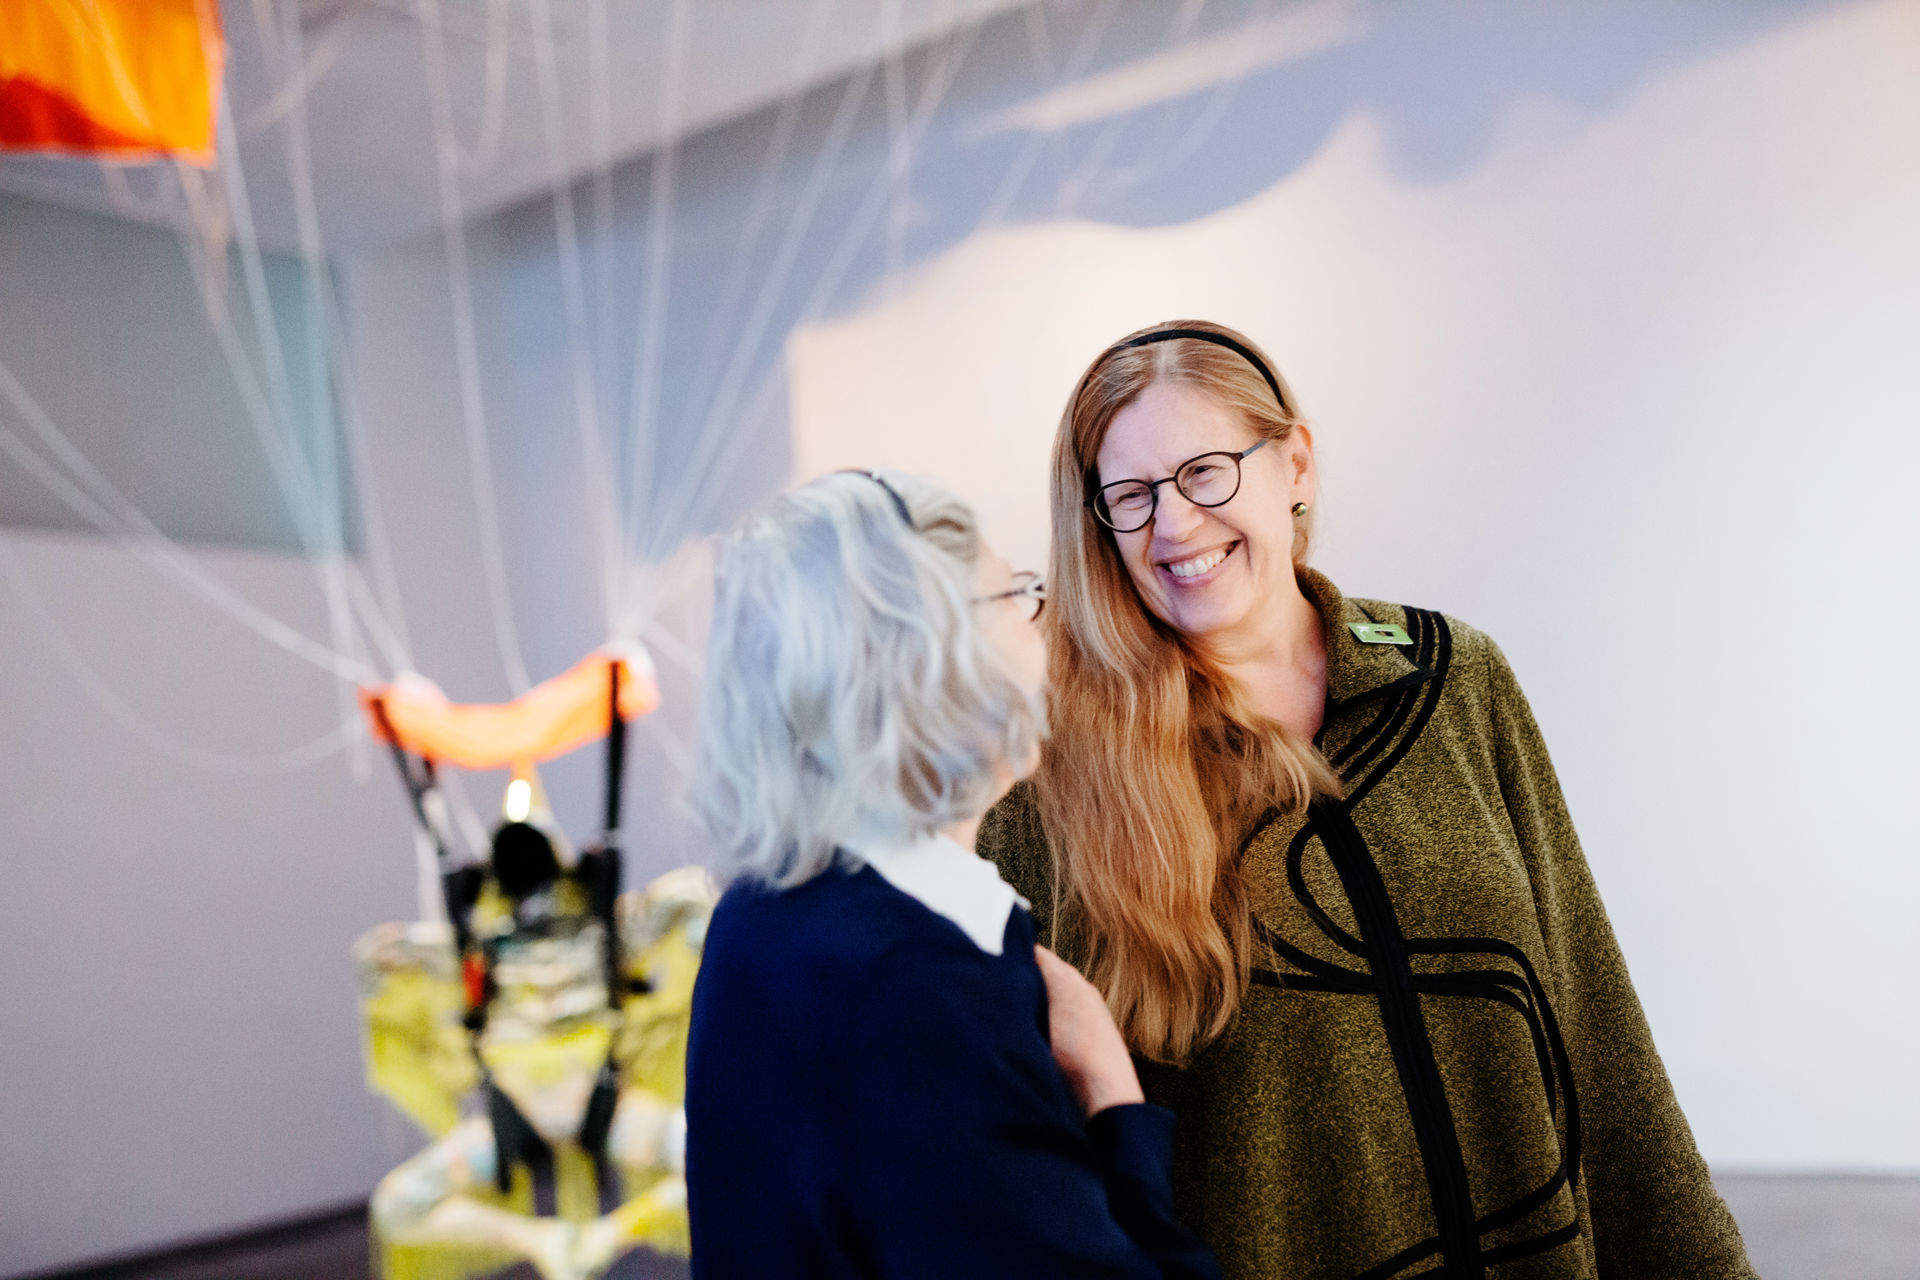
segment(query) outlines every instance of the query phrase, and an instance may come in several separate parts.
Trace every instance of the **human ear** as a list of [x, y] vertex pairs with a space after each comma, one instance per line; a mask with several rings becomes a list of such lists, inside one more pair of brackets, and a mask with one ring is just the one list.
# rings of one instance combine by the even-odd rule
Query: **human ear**
[[1303, 423], [1295, 426], [1288, 436], [1284, 455], [1285, 475], [1294, 500], [1306, 502], [1310, 507], [1314, 503], [1317, 491], [1317, 469], [1314, 455], [1311, 429]]

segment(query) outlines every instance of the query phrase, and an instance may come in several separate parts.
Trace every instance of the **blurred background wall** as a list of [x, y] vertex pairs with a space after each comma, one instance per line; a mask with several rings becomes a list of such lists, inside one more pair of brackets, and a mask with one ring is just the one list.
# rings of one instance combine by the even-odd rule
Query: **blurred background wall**
[[[976, 499], [1016, 562], [1044, 563], [1044, 457], [1066, 390], [1100, 346], [1143, 323], [1196, 314], [1242, 327], [1275, 355], [1314, 421], [1324, 479], [1316, 560], [1346, 591], [1445, 609], [1497, 637], [1531, 695], [1679, 1096], [1715, 1170], [1920, 1172], [1919, 1019], [1905, 979], [1920, 959], [1913, 683], [1902, 675], [1920, 530], [1911, 494], [1920, 394], [1907, 367], [1920, 338], [1920, 4], [1899, 0], [1686, 5], [1072, 2], [976, 8], [894, 31], [867, 57], [819, 57], [782, 91], [593, 172], [477, 197], [461, 236], [472, 297], [463, 309], [435, 221], [353, 219], [393, 176], [343, 161], [330, 199], [341, 412], [312, 412], [299, 448], [340, 448], [340, 555], [359, 563], [386, 546], [415, 666], [463, 701], [510, 693], [481, 532], [496, 513], [513, 642], [535, 680], [564, 668], [610, 632], [580, 427], [581, 369], [635, 535], [612, 552], [679, 568], [650, 576], [666, 707], [637, 745], [631, 881], [706, 854], [676, 800], [698, 687], [700, 537], [796, 476], [858, 461], [927, 470]], [[301, 1214], [357, 1199], [419, 1139], [362, 1087], [349, 944], [362, 929], [414, 909], [408, 815], [387, 761], [346, 733], [342, 682], [253, 635], [154, 566], [154, 549], [91, 534], [20, 456], [0, 454], [0, 806], [14, 913], [0, 940], [0, 1274], [22, 1273]], [[257, 441], [220, 382], [201, 303], [165, 210], [144, 219], [54, 166], [0, 160], [0, 358], [87, 456], [222, 584], [312, 636], [328, 634], [327, 577], [276, 504]], [[275, 298], [295, 293], [296, 243], [264, 165], [253, 164]], [[584, 836], [598, 774], [593, 752], [548, 771], [561, 819]], [[372, 24], [355, 37], [417, 81], [418, 37]], [[417, 84], [392, 120], [426, 173], [436, 161]], [[515, 110], [538, 114], [525, 16], [510, 29]], [[493, 474], [481, 487], [469, 448], [476, 391]], [[237, 75], [252, 57], [247, 18], [228, 6]], [[585, 323], [569, 327], [569, 273], [580, 263]], [[476, 382], [462, 383], [460, 324], [471, 318]], [[575, 259], [557, 229], [593, 213]], [[0, 423], [30, 437], [13, 402]]]

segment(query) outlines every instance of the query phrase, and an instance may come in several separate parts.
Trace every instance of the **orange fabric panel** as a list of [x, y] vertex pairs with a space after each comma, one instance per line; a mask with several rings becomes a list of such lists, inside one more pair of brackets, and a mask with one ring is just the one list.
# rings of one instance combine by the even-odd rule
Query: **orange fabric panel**
[[209, 166], [215, 154], [215, 113], [224, 49], [216, 0], [0, 0], [0, 149], [72, 151], [132, 160], [166, 153]]
[[[651, 713], [660, 702], [654, 670], [643, 649], [621, 653], [605, 651], [591, 655], [566, 672], [544, 682], [511, 702], [500, 704], [455, 704], [423, 682], [403, 682], [359, 691], [376, 737], [431, 759], [469, 769], [491, 769], [533, 764], [605, 737], [609, 730], [609, 664], [621, 663], [620, 713], [628, 721]], [[383, 727], [377, 707], [384, 710], [391, 734]]]

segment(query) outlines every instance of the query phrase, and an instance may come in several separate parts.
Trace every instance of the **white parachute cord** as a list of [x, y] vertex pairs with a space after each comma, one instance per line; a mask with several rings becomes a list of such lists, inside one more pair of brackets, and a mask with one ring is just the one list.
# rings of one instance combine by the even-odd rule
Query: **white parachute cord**
[[[1054, 220], [1064, 220], [1074, 215], [1098, 175], [1106, 168], [1106, 160], [1117, 145], [1137, 129], [1129, 112], [1121, 112], [1107, 120], [1074, 167], [1057, 185], [1054, 212]], [[1175, 14], [1160, 42], [1162, 49], [1171, 46], [1190, 34], [1200, 14], [1205, 0], [1188, 0]], [[1253, 26], [1253, 15], [1261, 6], [1261, 0], [1257, 0], [1248, 9], [1247, 27]], [[1220, 96], [1217, 85], [1214, 97]]]
[[91, 496], [55, 464], [46, 460], [4, 423], [0, 421], [0, 447], [65, 505], [111, 538], [132, 549], [238, 623], [301, 658], [347, 681], [378, 683], [379, 674], [359, 660], [330, 649], [253, 605], [191, 558], [99, 475], [24, 389], [4, 362], [0, 362], [0, 397], [6, 398], [57, 458], [94, 487], [104, 491], [104, 501]]
[[[397, 575], [392, 544], [379, 491], [371, 448], [355, 390], [359, 385], [349, 343], [342, 342], [335, 353], [340, 371], [338, 397], [342, 433], [346, 443], [355, 497], [377, 602], [363, 610], [364, 619], [388, 638], [380, 643], [399, 655], [399, 660], [389, 659], [393, 671], [413, 671], [412, 645]], [[336, 294], [329, 290], [331, 324], [334, 332], [347, 332]]]
[[[805, 243], [805, 235], [834, 175], [834, 164], [848, 139], [875, 73], [870, 65], [857, 70], [850, 79], [823, 141], [821, 152], [790, 214], [785, 235], [764, 275], [752, 310], [738, 332], [730, 360], [705, 414], [682, 474], [684, 496], [686, 485], [697, 482], [711, 464], [722, 433], [737, 444], [732, 417], [741, 390]], [[654, 541], [642, 549], [641, 559], [655, 558], [685, 534], [689, 512], [699, 510], [690, 500], [663, 506], [662, 519], [655, 522]]]
[[[334, 335], [347, 330], [337, 322], [338, 310], [313, 180], [313, 158], [307, 120], [307, 98], [300, 94], [286, 115], [286, 165], [292, 188], [305, 277], [307, 312], [307, 378], [315, 396], [313, 442], [322, 498], [320, 533], [330, 592], [334, 647], [355, 653], [360, 640], [353, 626], [356, 605], [360, 623], [396, 670], [412, 670], [404, 648], [394, 645], [394, 628], [349, 565], [344, 522], [346, 499], [339, 439], [346, 434], [346, 413], [339, 394], [346, 383], [336, 362]], [[298, 7], [284, 9], [284, 47], [292, 64], [305, 65]], [[338, 690], [341, 722], [360, 722], [359, 700], [345, 686]], [[353, 771], [362, 778], [372, 769], [364, 735], [354, 738]], [[373, 499], [354, 489], [363, 524], [379, 524], [365, 519]]]
[[670, 632], [655, 619], [650, 619], [645, 625], [641, 633], [649, 648], [659, 653], [679, 666], [686, 673], [697, 677], [705, 672], [703, 659], [683, 640]]
[[[1252, 64], [1245, 64], [1232, 76], [1215, 87], [1208, 100], [1177, 142], [1163, 150], [1160, 164], [1174, 163], [1186, 157], [1199, 147], [1225, 117], [1235, 96], [1253, 70]], [[1272, 9], [1272, 0], [1252, 0], [1242, 29], [1251, 35]], [[1154, 170], [1149, 166], [1148, 175]]]
[[358, 608], [361, 623], [373, 647], [379, 650], [389, 671], [404, 672], [416, 669], [406, 639], [394, 629], [362, 570], [350, 559], [344, 562], [343, 581], [350, 597]]
[[319, 763], [347, 747], [353, 735], [347, 726], [338, 726], [313, 741], [283, 751], [237, 754], [214, 751], [184, 742], [154, 724], [131, 706], [92, 666], [55, 619], [38, 590], [34, 587], [9, 540], [0, 536], [0, 566], [14, 594], [50, 652], [87, 697], [111, 720], [166, 758], [203, 772], [238, 777], [259, 777], [295, 772]]
[[199, 286], [204, 310], [237, 392], [290, 517], [295, 537], [303, 550], [309, 550], [315, 540], [313, 504], [304, 492], [310, 480], [303, 476], [303, 467], [290, 442], [282, 437], [268, 395], [250, 361], [244, 342], [235, 328], [224, 297], [217, 293], [225, 273], [222, 265], [203, 256], [202, 243], [193, 227], [181, 228], [181, 242]]
[[[292, 440], [296, 419], [293, 398], [278, 327], [269, 292], [232, 120], [230, 95], [222, 94], [219, 108], [220, 156], [219, 171], [223, 179], [234, 244], [239, 252], [242, 275], [274, 419]], [[304, 504], [304, 522], [299, 509], [294, 513], [303, 541], [310, 553], [317, 533], [318, 499], [305, 468], [287, 465], [287, 501]], [[292, 460], [299, 455], [281, 455]]]
[[[234, 238], [233, 209], [218, 188], [208, 191], [202, 172], [177, 165], [175, 176], [185, 200], [177, 232], [199, 288], [204, 310], [234, 381], [235, 388], [292, 522], [294, 534], [304, 550], [314, 541], [315, 500], [298, 454], [276, 420], [275, 409], [234, 325], [228, 297], [228, 255]], [[277, 356], [277, 337], [269, 339]]]
[[[251, 113], [241, 127], [244, 139], [257, 137], [276, 127], [295, 106], [309, 97], [313, 89], [331, 70], [355, 29], [368, 0], [345, 0], [329, 19], [326, 33], [301, 60], [297, 71], [260, 107]], [[263, 23], [260, 0], [255, 0], [255, 25], [271, 31], [270, 21]]]
[[[1027, 135], [968, 239], [1000, 225], [1004, 220], [1039, 155], [1040, 149], [1056, 136], [1051, 131], [1037, 130]], [[1083, 74], [1095, 55], [1115, 12], [1115, 0], [1101, 0], [1097, 9], [1084, 26], [1055, 87], [1069, 83]]]
[[273, 66], [278, 75], [285, 54], [280, 43], [280, 33], [274, 9], [275, 0], [249, 0], [256, 31], [267, 59]]
[[[344, 494], [337, 436], [341, 426], [335, 395], [336, 369], [331, 358], [331, 280], [314, 191], [306, 97], [298, 96], [285, 118], [288, 175], [295, 199], [296, 224], [304, 273], [306, 371], [314, 407], [309, 422], [313, 438], [311, 466], [320, 500], [317, 525], [334, 648], [360, 656], [360, 636], [355, 627], [355, 600], [349, 589], [345, 569]], [[287, 60], [298, 66], [305, 63], [298, 9], [290, 5], [284, 11], [284, 50]], [[337, 707], [343, 726], [357, 723], [361, 712], [354, 692], [341, 685], [336, 689]], [[357, 746], [350, 758], [355, 775], [363, 780], [370, 771], [369, 752]], [[362, 624], [371, 627], [371, 619], [362, 618]]]
[[[708, 388], [718, 375], [723, 341], [729, 340], [737, 327], [735, 321], [754, 260], [753, 255], [771, 213], [777, 180], [791, 150], [807, 91], [804, 87], [815, 69], [828, 18], [836, 7], [835, 0], [817, 0], [796, 61], [795, 88], [781, 98], [746, 216], [736, 241], [730, 269], [712, 314], [691, 384], [696, 389]], [[826, 153], [824, 146], [814, 161], [817, 172]]]
[[[1244, 62], [1230, 75], [1216, 82], [1208, 92], [1205, 100], [1174, 142], [1144, 149], [1141, 161], [1107, 173], [1105, 181], [1106, 193], [1116, 194], [1137, 188], [1169, 165], [1180, 162], [1201, 146], [1225, 117], [1235, 97], [1259, 63], [1249, 60]], [[1259, 27], [1272, 9], [1272, 0], [1251, 0], [1241, 24], [1244, 46], [1252, 46]], [[1190, 22], [1176, 39], [1184, 38], [1192, 31]], [[1112, 122], [1111, 128], [1124, 124], [1123, 117]], [[1191, 0], [1197, 10], [1204, 0]]]
[[[1058, 84], [1052, 35], [1047, 22], [1044, 5], [1037, 5], [1027, 8], [1023, 26], [1027, 39], [1029, 55], [1040, 80]], [[1048, 139], [1057, 167], [1064, 168], [1066, 152], [1064, 135], [1057, 131], [1049, 131]]]
[[[667, 536], [684, 533], [687, 522], [710, 501], [714, 486], [726, 481], [728, 457], [716, 455], [717, 442], [724, 434], [734, 457], [757, 445], [749, 433], [732, 429], [735, 406], [764, 330], [779, 299], [785, 278], [770, 275], [742, 346], [737, 348], [727, 381], [702, 424], [680, 492], [683, 500], [673, 508], [674, 519], [661, 525]], [[801, 324], [823, 311], [885, 207], [892, 182], [885, 171], [871, 185], [801, 310]], [[949, 36], [921, 94], [907, 129], [910, 140], [923, 136], [976, 39], [979, 28], [971, 28], [962, 33]]]
[[[763, 447], [764, 434], [755, 430], [753, 424], [765, 423], [769, 429], [778, 425], [774, 417], [781, 404], [788, 385], [787, 371], [780, 362], [773, 362], [753, 376], [752, 393], [744, 399], [729, 425], [733, 438], [724, 451], [706, 453], [704, 471], [697, 473], [689, 472], [688, 499], [679, 509], [689, 526], [700, 511], [722, 498], [732, 481], [731, 468], [752, 450]], [[657, 559], [669, 555], [673, 548], [664, 543], [651, 553]]]
[[626, 563], [613, 480], [601, 422], [599, 385], [590, 344], [584, 271], [565, 143], [549, 0], [530, 0], [540, 97], [552, 175], [552, 195], [572, 381], [576, 424], [580, 439], [588, 515], [598, 553], [602, 623], [610, 635], [616, 626], [621, 573]]
[[195, 238], [184, 250], [193, 267], [204, 305], [211, 315], [216, 308], [227, 319], [227, 300], [229, 292], [228, 260], [231, 238], [231, 216], [209, 173], [182, 160], [176, 160], [173, 167], [175, 181], [184, 199], [184, 213], [175, 225], [182, 239]]
[[[679, 148], [678, 119], [688, 36], [688, 0], [674, 0], [660, 87], [658, 119], [664, 141], [650, 161], [650, 204], [645, 256], [643, 260], [643, 297], [637, 329], [632, 390], [627, 420], [628, 486], [623, 548], [632, 557], [641, 541], [641, 523], [652, 512], [664, 329], [673, 244], [672, 221]], [[619, 616], [626, 617], [629, 601], [620, 601]]]
[[[304, 552], [313, 565], [328, 612], [334, 651], [369, 669], [353, 625], [352, 605], [340, 577], [344, 548], [338, 531], [339, 495], [324, 492], [314, 472], [321, 469], [298, 446], [298, 418], [288, 378], [278, 323], [274, 314], [237, 143], [230, 94], [220, 99], [221, 167], [234, 241], [238, 248], [258, 345], [267, 376], [269, 394], [261, 395], [224, 303], [207, 305], [209, 319], [293, 519]], [[310, 319], [308, 337], [310, 361], [318, 360], [312, 389], [323, 405], [329, 404], [332, 382], [325, 358], [324, 335]], [[315, 299], [314, 247], [317, 243], [317, 222], [300, 230], [308, 262], [307, 292], [310, 309]], [[332, 450], [331, 415], [323, 412], [315, 425], [316, 447], [324, 456]], [[357, 704], [344, 686], [335, 692], [343, 726], [358, 719]], [[304, 101], [290, 115], [289, 141], [304, 144]], [[356, 775], [364, 776], [369, 764], [365, 753], [356, 748], [352, 764]], [[213, 283], [213, 272], [202, 271], [203, 299]], [[187, 237], [188, 244], [206, 248], [206, 235]], [[318, 286], [325, 286], [323, 260], [318, 275]], [[310, 184], [305, 193], [308, 214], [312, 205]]]
[[143, 198], [134, 192], [128, 179], [128, 166], [103, 160], [99, 167], [106, 193], [115, 210], [128, 219], [139, 222], [167, 222], [173, 217], [180, 195], [167, 181], [170, 171], [163, 168], [149, 170], [155, 173], [155, 188], [152, 196]]
[[458, 150], [460, 166], [466, 176], [477, 177], [490, 170], [498, 158], [503, 132], [509, 60], [510, 11], [509, 0], [487, 0], [488, 7], [482, 116], [479, 134], [473, 151]]
[[452, 110], [438, 0], [418, 0], [428, 90], [434, 127], [441, 220], [448, 264], [460, 399], [483, 570], [496, 640], [508, 682], [516, 696], [531, 687], [513, 618], [483, 400], [465, 232], [458, 187], [458, 148], [453, 136]]
[[[1086, 156], [1102, 155], [1100, 178], [1103, 194], [1131, 191], [1147, 175], [1165, 162], [1166, 137], [1174, 131], [1171, 122], [1164, 122], [1151, 142], [1137, 140], [1129, 149], [1136, 157], [1131, 163], [1117, 166], [1104, 165], [1104, 154], [1110, 150], [1109, 135], [1126, 136], [1128, 130], [1120, 127], [1129, 121], [1131, 113], [1123, 112], [1108, 121]], [[1055, 206], [1055, 218], [1070, 217], [1080, 204], [1094, 180], [1093, 165], [1084, 157], [1058, 185]], [[1171, 34], [1162, 43], [1163, 47], [1188, 39], [1207, 0], [1185, 0], [1170, 26]], [[1048, 129], [1051, 134], [1064, 139], [1065, 129]]]
[[[866, 200], [849, 223], [847, 233], [819, 277], [814, 290], [802, 312], [800, 324], [824, 314], [884, 204], [884, 182], [877, 182], [869, 189]], [[969, 240], [1000, 224], [1038, 154], [1037, 140], [1041, 135], [1030, 135], [1009, 167], [981, 219], [962, 241]], [[1095, 55], [1116, 7], [1115, 0], [1103, 0], [1083, 31], [1058, 81], [1067, 83], [1082, 74]], [[923, 133], [938, 99], [930, 85], [920, 116], [915, 125]], [[944, 94], [946, 84], [939, 84], [940, 95]]]
[[[238, 153], [229, 96], [221, 96], [222, 175], [225, 180], [227, 223], [239, 248], [258, 344], [279, 403], [275, 406], [256, 381], [245, 351], [231, 327], [231, 314], [223, 298], [216, 303], [210, 296], [216, 274], [201, 266], [196, 267], [209, 320], [288, 509], [305, 556], [311, 563], [327, 607], [333, 650], [367, 666], [353, 626], [352, 606], [340, 580], [340, 540], [327, 538], [329, 499], [321, 492], [314, 465], [297, 445], [298, 431], [277, 320], [274, 316]], [[337, 709], [354, 748], [351, 767], [357, 776], [365, 776], [367, 757], [352, 729], [358, 718], [356, 702], [344, 684], [336, 689]], [[190, 257], [214, 240], [196, 223], [195, 234], [182, 236]], [[331, 389], [324, 378], [315, 380], [315, 393], [323, 397]], [[262, 32], [263, 41], [273, 47], [272, 33]], [[201, 206], [189, 202], [189, 212], [199, 215]], [[337, 521], [338, 501], [332, 504]]]
[[888, 212], [885, 243], [882, 291], [889, 294], [900, 286], [904, 277], [909, 209], [909, 182], [912, 158], [912, 146], [907, 127], [908, 110], [905, 77], [905, 51], [901, 46], [900, 0], [881, 0], [880, 28], [883, 44], [891, 50], [884, 60], [883, 81], [887, 134]]
[[613, 343], [615, 279], [613, 172], [615, 161], [613, 153], [607, 0], [587, 0], [587, 17], [590, 163], [595, 251], [595, 335], [599, 369], [612, 369], [615, 359]]
[[[312, 512], [303, 512], [292, 490], [296, 488], [302, 464], [274, 425], [272, 412], [223, 301], [216, 291], [221, 273], [205, 255], [203, 242], [192, 226], [181, 226], [181, 242], [196, 276], [209, 322], [234, 381], [235, 387], [292, 513], [303, 549], [316, 540]], [[316, 563], [316, 574], [325, 589], [326, 565]], [[192, 190], [191, 185], [183, 184], [182, 190]]]

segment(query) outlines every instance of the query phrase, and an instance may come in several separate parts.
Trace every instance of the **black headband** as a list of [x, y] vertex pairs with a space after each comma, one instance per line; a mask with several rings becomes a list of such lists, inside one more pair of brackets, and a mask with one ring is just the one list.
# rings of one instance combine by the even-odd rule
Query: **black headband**
[[908, 528], [918, 530], [907, 503], [900, 493], [876, 471], [859, 468], [842, 469], [841, 474], [853, 474], [863, 476], [877, 484], [886, 492]]
[[1254, 350], [1237, 340], [1214, 331], [1188, 328], [1173, 328], [1155, 331], [1124, 341], [1109, 350], [1117, 351], [1179, 339], [1190, 339], [1204, 341], [1233, 351], [1255, 367], [1272, 391], [1283, 414], [1292, 414], [1277, 378], [1266, 363]]

